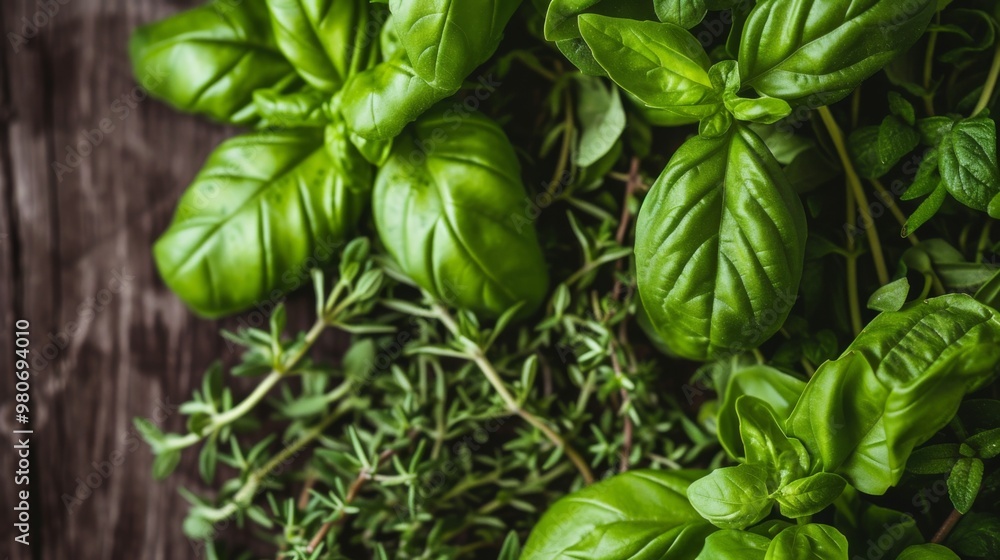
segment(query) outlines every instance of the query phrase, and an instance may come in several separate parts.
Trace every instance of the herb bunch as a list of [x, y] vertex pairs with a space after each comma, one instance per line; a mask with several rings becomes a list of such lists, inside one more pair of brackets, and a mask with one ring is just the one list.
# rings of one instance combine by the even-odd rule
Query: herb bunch
[[[1000, 359], [1000, 281], [991, 226], [1000, 215], [995, 109], [1000, 68], [1000, 10], [987, 1], [600, 0], [364, 1], [217, 0], [138, 30], [129, 46], [137, 76], [168, 76], [149, 85], [152, 94], [179, 109], [250, 129], [218, 147], [182, 199], [174, 220], [152, 251], [165, 283], [199, 315], [219, 317], [302, 294], [298, 271], [311, 267], [314, 326], [289, 333], [283, 303], [270, 315], [268, 327], [223, 334], [245, 352], [229, 370], [212, 365], [192, 400], [183, 405], [186, 433], [166, 433], [137, 421], [155, 456], [154, 475], [167, 477], [188, 448], [197, 448], [200, 474], [214, 492], [184, 492], [193, 506], [183, 528], [209, 558], [262, 554], [286, 558], [594, 558], [991, 558], [1000, 553], [1000, 414], [996, 374]], [[312, 346], [333, 331], [351, 340], [344, 356], [317, 355]], [[256, 388], [238, 396], [229, 385], [231, 376], [255, 378]], [[226, 531], [233, 524], [251, 528], [256, 542], [239, 542]]]

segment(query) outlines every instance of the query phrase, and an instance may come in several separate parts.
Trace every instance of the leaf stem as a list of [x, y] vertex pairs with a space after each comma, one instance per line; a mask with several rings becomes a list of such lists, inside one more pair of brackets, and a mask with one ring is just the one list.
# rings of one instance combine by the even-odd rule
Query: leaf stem
[[849, 309], [852, 328], [855, 337], [862, 331], [861, 312], [858, 292], [857, 273], [857, 256], [855, 248], [855, 239], [853, 233], [856, 229], [856, 201], [852, 190], [847, 189], [847, 197], [846, 208], [848, 228], [847, 240], [846, 271], [848, 286]]
[[935, 534], [930, 543], [938, 544], [942, 543], [961, 518], [962, 514], [957, 509], [953, 509], [952, 511], [942, 524], [938, 531]]
[[[930, 33], [925, 54], [923, 74], [924, 72], [923, 87], [925, 91], [923, 99], [928, 116], [935, 116], [935, 111], [933, 101], [934, 96], [930, 91], [933, 69], [933, 60], [939, 32], [935, 30]], [[936, 23], [940, 24], [940, 11], [936, 15]]]
[[972, 116], [974, 117], [984, 110], [989, 103], [995, 89], [1000, 71], [1000, 41], [998, 41], [993, 60], [983, 91], [974, 110], [972, 112]]
[[888, 283], [889, 277], [877, 229], [870, 213], [869, 204], [859, 177], [850, 158], [845, 142], [843, 133], [827, 106], [819, 107], [820, 114], [835, 146], [846, 174], [848, 184], [854, 192], [861, 214], [865, 219], [867, 236], [872, 253], [872, 256], [880, 284], [884, 285]]

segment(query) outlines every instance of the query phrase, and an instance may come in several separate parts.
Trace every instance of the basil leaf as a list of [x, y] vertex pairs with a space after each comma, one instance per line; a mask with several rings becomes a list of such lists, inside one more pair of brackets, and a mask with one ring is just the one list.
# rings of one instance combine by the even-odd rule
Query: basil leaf
[[743, 30], [739, 55], [740, 69], [746, 83], [762, 94], [794, 102], [806, 102], [808, 98], [815, 96], [809, 103], [816, 106], [830, 104], [845, 97], [864, 80], [879, 70], [897, 55], [907, 50], [923, 33], [935, 11], [936, 0], [914, 0], [905, 4], [875, 0], [859, 0], [851, 2], [832, 2], [824, 0], [761, 0], [752, 10]]
[[713, 139], [691, 138], [678, 149], [646, 198], [638, 216], [636, 251], [638, 289], [650, 319], [662, 339], [680, 356], [702, 360], [752, 348], [766, 340], [780, 328], [796, 296], [803, 266], [806, 232], [802, 204], [763, 142], [749, 129], [736, 125], [727, 136]]
[[372, 5], [367, 0], [266, 0], [277, 45], [305, 81], [321, 91], [332, 92], [339, 90], [349, 76], [370, 66], [378, 45], [368, 25], [378, 25]]
[[841, 476], [830, 473], [820, 472], [810, 476], [795, 480], [783, 486], [775, 495], [782, 515], [793, 519], [810, 516], [818, 513], [830, 505], [839, 497], [846, 487], [846, 482]]
[[483, 0], [476, 2], [453, 0], [388, 0], [393, 15], [392, 19], [400, 44], [405, 51], [416, 75], [436, 89], [454, 92], [461, 86], [466, 77], [491, 56], [499, 45], [505, 27], [522, 0]]
[[710, 60], [698, 40], [685, 29], [674, 24], [631, 20], [591, 14], [579, 16], [580, 33], [593, 51], [596, 59], [614, 82], [648, 106], [668, 110], [676, 115], [701, 118], [717, 112], [721, 107], [721, 100], [714, 88], [708, 73]]
[[760, 521], [768, 515], [774, 502], [770, 496], [773, 490], [768, 486], [769, 472], [764, 467], [746, 464], [713, 470], [710, 474], [692, 483], [688, 489], [687, 494], [692, 506], [706, 519], [716, 526], [723, 529], [743, 529]]
[[264, 0], [246, 0], [237, 6], [219, 0], [136, 29], [128, 46], [135, 74], [153, 97], [160, 99], [179, 110], [204, 115], [220, 122], [246, 124], [256, 121], [252, 95], [255, 90], [289, 83], [296, 79], [295, 71], [274, 44]]
[[606, 86], [599, 78], [580, 76], [577, 80], [579, 95], [578, 115], [583, 131], [580, 138], [579, 147], [576, 157], [578, 166], [586, 167], [593, 165], [612, 150], [626, 128], [626, 115], [617, 88]]
[[740, 421], [740, 432], [746, 455], [746, 464], [762, 466], [772, 474], [769, 480], [769, 487], [775, 487], [801, 477], [810, 468], [810, 459], [801, 443], [786, 436], [769, 405], [765, 401], [745, 394], [736, 401], [736, 408]]
[[779, 419], [787, 418], [807, 383], [768, 366], [758, 365], [736, 371], [730, 378], [723, 392], [723, 397], [717, 418], [717, 430], [721, 446], [735, 459], [742, 459], [745, 454], [740, 432], [740, 422], [736, 409], [736, 402], [744, 395], [755, 397], [767, 403]]
[[765, 556], [765, 560], [849, 560], [847, 539], [835, 528], [827, 525], [817, 524], [808, 524], [789, 527], [781, 532], [772, 540]]
[[585, 74], [593, 76], [606, 76], [605, 72], [595, 59], [590, 47], [582, 38], [578, 24], [578, 16], [587, 13], [598, 14], [636, 20], [656, 20], [656, 14], [648, 0], [551, 0], [545, 15], [544, 34], [546, 39], [555, 43], [564, 56]]
[[[520, 315], [530, 314], [542, 301], [548, 288], [547, 268], [534, 229], [512, 222], [511, 217], [523, 211], [525, 192], [520, 176], [520, 167], [512, 145], [500, 127], [484, 116], [477, 114], [460, 117], [439, 109], [421, 118], [406, 136], [397, 139], [392, 155], [378, 175], [374, 193], [374, 218], [381, 240], [405, 273], [419, 285], [445, 302], [492, 316], [498, 316], [519, 302], [525, 303]], [[497, 254], [516, 254], [517, 259], [496, 259]]]
[[735, 118], [744, 121], [763, 124], [773, 124], [788, 116], [792, 110], [790, 105], [784, 100], [764, 96], [757, 98], [743, 98], [738, 95], [742, 86], [737, 62], [732, 60], [724, 60], [710, 67], [709, 74], [716, 90], [723, 91], [723, 101], [726, 108]]
[[994, 311], [965, 295], [952, 294], [909, 305], [900, 311], [883, 313], [869, 324], [839, 359], [822, 364], [808, 383], [786, 424], [789, 436], [799, 438], [823, 471], [841, 473], [858, 491], [879, 496], [899, 480], [911, 451], [947, 424], [957, 411], [962, 397], [993, 378], [996, 365], [1000, 362], [1000, 320]]
[[746, 531], [728, 529], [718, 531], [709, 535], [705, 542], [705, 546], [695, 560], [763, 560], [770, 542], [768, 537]]
[[657, 16], [660, 21], [666, 23], [671, 23], [682, 27], [686, 29], [690, 29], [698, 25], [703, 20], [707, 13], [708, 9], [704, 0], [654, 0], [653, 4]]
[[907, 219], [900, 233], [904, 238], [913, 233], [920, 227], [933, 217], [939, 211], [943, 204], [947, 194], [947, 190], [940, 181], [931, 193]]
[[330, 122], [325, 110], [325, 105], [329, 100], [329, 96], [323, 92], [313, 89], [305, 89], [299, 92], [284, 94], [274, 90], [261, 89], [254, 92], [253, 99], [256, 112], [268, 126], [276, 126], [280, 128], [325, 126]]
[[895, 560], [960, 560], [960, 557], [948, 548], [938, 544], [929, 543], [927, 544], [913, 545], [905, 549]]
[[951, 130], [943, 137], [939, 146], [939, 166], [943, 182], [948, 191], [955, 199], [971, 208], [986, 211], [991, 201], [1000, 191], [1000, 172], [997, 160], [996, 125], [990, 117], [978, 117], [957, 122]]
[[552, 560], [568, 558], [586, 558], [608, 560], [624, 560], [635, 558], [691, 559], [697, 555], [707, 535], [716, 529], [704, 522], [684, 497], [692, 478], [700, 474], [690, 471], [672, 471], [633, 470], [584, 488], [557, 501], [545, 514], [532, 531], [522, 553], [521, 560]]
[[308, 267], [326, 262], [334, 256], [336, 247], [351, 233], [364, 207], [371, 181], [371, 169], [347, 176], [339, 171], [324, 146], [320, 130], [301, 129], [270, 133], [259, 132], [230, 139], [215, 150], [181, 200], [173, 222], [153, 248], [157, 265], [167, 285], [198, 313], [212, 318], [244, 310], [262, 301], [274, 301], [308, 281]]
[[899, 311], [906, 302], [909, 292], [910, 286], [906, 277], [904, 276], [881, 287], [872, 294], [868, 301], [867, 308], [878, 311]]
[[410, 65], [405, 52], [399, 51], [390, 59], [350, 78], [344, 88], [339, 109], [350, 129], [361, 138], [372, 140], [389, 140], [400, 134], [404, 128], [437, 103], [453, 93], [434, 88], [418, 76]]

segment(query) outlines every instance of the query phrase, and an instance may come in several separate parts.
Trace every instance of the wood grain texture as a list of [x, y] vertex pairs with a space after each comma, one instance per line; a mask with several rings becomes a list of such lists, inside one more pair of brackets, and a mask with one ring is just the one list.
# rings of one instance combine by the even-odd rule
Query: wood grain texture
[[[125, 49], [133, 28], [198, 4], [191, 0], [53, 0], [58, 9], [16, 52], [9, 38], [41, 9], [35, 2], [0, 1], [0, 25], [5, 37], [0, 63], [0, 333], [1, 372], [0, 421], [4, 450], [0, 455], [0, 502], [4, 507], [0, 553], [11, 559], [171, 559], [200, 557], [180, 530], [188, 505], [176, 492], [179, 486], [206, 491], [197, 474], [196, 451], [190, 449], [177, 472], [165, 483], [151, 480], [151, 452], [136, 438], [131, 419], [147, 417], [165, 430], [183, 431], [184, 422], [175, 407], [189, 397], [206, 367], [217, 358], [230, 362], [236, 357], [218, 335], [220, 327], [236, 328], [237, 319], [214, 323], [196, 318], [168, 291], [156, 273], [149, 248], [170, 221], [176, 201], [212, 149], [235, 131], [172, 110], [146, 97], [133, 78]], [[31, 320], [32, 357], [38, 360], [32, 370], [32, 549], [13, 544], [14, 459], [9, 451], [12, 423], [12, 326], [18, 317]], [[307, 296], [295, 296], [290, 313], [290, 329], [309, 323]], [[333, 340], [324, 349], [334, 355], [343, 341]], [[95, 135], [105, 118], [114, 129]], [[232, 529], [223, 538], [239, 539], [239, 530]], [[54, 161], [70, 169], [54, 169]]]

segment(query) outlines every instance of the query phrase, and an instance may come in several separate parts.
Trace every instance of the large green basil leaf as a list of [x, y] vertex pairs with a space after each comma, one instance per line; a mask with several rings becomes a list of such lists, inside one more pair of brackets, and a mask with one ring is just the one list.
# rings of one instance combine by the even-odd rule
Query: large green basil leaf
[[782, 531], [772, 540], [765, 556], [765, 560], [848, 560], [849, 556], [847, 539], [835, 527], [819, 524], [808, 524], [789, 527]]
[[685, 29], [675, 24], [617, 18], [593, 14], [579, 16], [579, 28], [584, 39], [591, 48], [597, 61], [616, 84], [650, 107], [667, 110], [682, 116], [701, 118], [716, 113], [722, 108], [720, 96], [713, 86], [708, 72], [711, 62], [698, 40]]
[[585, 488], [561, 499], [552, 506], [534, 528], [523, 550], [521, 560], [691, 560], [697, 556], [707, 536], [716, 529], [704, 522], [685, 497], [689, 484], [702, 472], [636, 470], [627, 472]]
[[649, 0], [551, 0], [547, 9], [544, 25], [544, 34], [546, 39], [554, 42], [563, 55], [587, 75], [598, 76], [606, 75], [605, 71], [596, 61], [590, 47], [581, 37], [578, 16], [589, 13], [638, 20], [656, 21], [657, 17]]
[[1000, 359], [1000, 319], [995, 311], [966, 295], [952, 294], [909, 305], [899, 312], [883, 312], [867, 326], [839, 359], [823, 363], [810, 380], [786, 424], [789, 435], [800, 439], [818, 463], [815, 468], [840, 474], [859, 490], [867, 494], [880, 495], [899, 480], [911, 451], [941, 429], [955, 414], [964, 395], [992, 379]]
[[716, 138], [691, 138], [679, 148], [643, 203], [637, 222], [636, 260], [639, 292], [650, 319], [662, 339], [680, 356], [702, 360], [751, 349], [773, 335], [781, 326], [797, 294], [804, 258], [806, 230], [803, 206], [764, 143], [747, 127], [736, 125], [727, 136]]
[[308, 280], [308, 269], [329, 260], [357, 223], [370, 189], [372, 173], [341, 174], [323, 144], [322, 132], [317, 129], [295, 129], [274, 133], [259, 132], [230, 139], [216, 149], [181, 200], [173, 222], [153, 248], [157, 265], [167, 285], [198, 313], [212, 318], [233, 313], [263, 302], [273, 302]]
[[718, 531], [708, 536], [703, 549], [696, 560], [763, 560], [771, 540], [766, 536], [742, 530], [727, 529]]
[[938, 161], [942, 180], [946, 189], [955, 199], [969, 207], [983, 211], [987, 210], [992, 199], [1000, 193], [1000, 171], [997, 159], [996, 125], [991, 117], [978, 117], [957, 122], [949, 132], [944, 135], [938, 147]]
[[340, 111], [351, 130], [361, 137], [370, 140], [386, 140], [394, 138], [409, 124], [439, 101], [454, 93], [434, 88], [418, 76], [410, 65], [405, 52], [399, 50], [393, 57], [364, 72], [358, 74], [349, 79], [340, 97]]
[[162, 100], [179, 110], [205, 115], [217, 121], [240, 124], [256, 121], [252, 96], [255, 90], [289, 83], [296, 79], [295, 71], [275, 45], [264, 0], [244, 0], [238, 7], [223, 1], [213, 2], [137, 29], [130, 40], [129, 51], [135, 75], [152, 96]]
[[770, 496], [778, 489], [772, 483], [769, 470], [763, 466], [742, 464], [734, 467], [728, 467], [714, 470], [708, 475], [692, 483], [688, 489], [687, 495], [693, 507], [706, 519], [719, 528], [728, 529], [744, 529], [762, 520], [770, 513], [775, 500]]
[[388, 0], [393, 15], [392, 21], [400, 42], [418, 76], [435, 88], [453, 91], [458, 89], [468, 75], [491, 56], [498, 46], [505, 26], [522, 0]]
[[366, 68], [373, 62], [372, 57], [377, 51], [377, 23], [371, 2], [365, 0], [267, 0], [276, 41], [279, 48], [307, 82], [319, 90], [330, 92], [340, 89], [350, 75]]
[[[542, 302], [547, 290], [547, 268], [533, 228], [515, 225], [510, 218], [524, 209], [525, 192], [520, 176], [520, 167], [512, 145], [500, 127], [482, 115], [452, 115], [439, 109], [422, 117], [412, 128], [412, 134], [398, 138], [388, 161], [378, 174], [374, 195], [375, 222], [381, 239], [403, 270], [419, 285], [448, 303], [496, 317], [520, 301], [525, 303], [522, 314], [530, 313]], [[497, 258], [501, 255], [517, 256], [510, 258]]]
[[900, 53], [908, 49], [923, 33], [935, 11], [937, 0], [887, 1], [879, 0], [830, 1], [826, 0], [761, 0], [752, 10], [743, 30], [739, 56], [741, 74], [749, 85], [762, 94], [791, 101], [804, 101], [813, 96], [809, 104], [826, 105], [843, 98], [864, 80], [879, 70]]
[[805, 387], [805, 382], [768, 366], [758, 365], [736, 371], [731, 375], [722, 394], [722, 401], [717, 418], [717, 431], [720, 443], [733, 459], [742, 459], [745, 453], [740, 432], [740, 422], [736, 409], [736, 402], [744, 395], [755, 397], [767, 403], [779, 419], [787, 418]]

